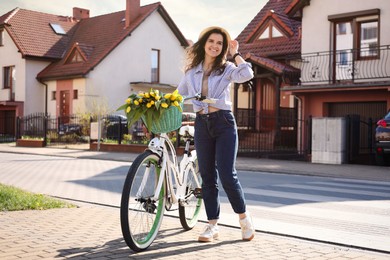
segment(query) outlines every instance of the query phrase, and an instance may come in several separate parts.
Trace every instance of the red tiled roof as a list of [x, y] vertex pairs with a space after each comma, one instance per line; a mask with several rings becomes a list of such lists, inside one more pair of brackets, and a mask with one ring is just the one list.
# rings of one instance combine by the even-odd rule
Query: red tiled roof
[[[141, 13], [134, 22], [132, 22], [128, 28], [124, 28], [125, 24], [124, 20], [125, 16], [125, 11], [122, 11], [81, 20], [76, 31], [75, 32], [69, 46], [72, 46], [77, 43], [82, 46], [89, 46], [89, 50], [92, 50], [87, 61], [81, 63], [65, 64], [66, 60], [64, 59], [50, 65], [48, 67], [38, 74], [38, 78], [43, 78], [47, 79], [52, 78], [60, 78], [64, 77], [85, 75], [92, 69], [105, 57], [126, 37], [137, 27], [141, 24], [143, 20], [159, 7], [160, 3], [157, 3], [141, 7]], [[71, 47], [67, 51], [68, 52], [72, 51]]]
[[[12, 11], [4, 15], [0, 19], [0, 25], [3, 24], [21, 53], [23, 57], [30, 56], [44, 58], [52, 58], [56, 59], [61, 58], [77, 23], [73, 21], [68, 17], [49, 14], [17, 8]], [[59, 24], [67, 34], [67, 36], [59, 35], [54, 32], [49, 23]]]
[[286, 72], [290, 72], [295, 73], [299, 72], [299, 69], [297, 69], [291, 66], [277, 61], [272, 59], [261, 57], [259, 57], [253, 54], [249, 53], [247, 53], [245, 57], [245, 59], [250, 61], [267, 69], [277, 74], [282, 74]]
[[291, 17], [293, 17], [295, 16], [297, 12], [301, 11], [301, 9], [305, 6], [310, 4], [310, 0], [293, 0], [287, 8], [285, 9], [285, 13]]
[[[16, 8], [0, 17], [0, 27], [4, 26], [9, 33], [18, 48], [24, 57], [35, 57], [58, 60], [51, 64], [38, 74], [37, 79], [43, 79], [70, 78], [83, 76], [96, 66], [100, 62], [123, 40], [151, 14], [157, 10], [170, 27], [180, 42], [184, 46], [188, 46], [188, 42], [174, 23], [160, 2], [141, 7], [139, 16], [131, 22], [129, 27], [125, 29], [125, 11], [121, 11], [109, 14], [83, 19], [78, 22], [72, 18]], [[86, 62], [66, 64], [66, 59], [74, 48], [78, 48], [82, 55], [87, 58]], [[67, 35], [59, 35], [55, 33], [49, 24], [54, 23], [61, 25]]]
[[[285, 11], [293, 0], [269, 0], [267, 3], [254, 18], [239, 35], [237, 38], [240, 44], [240, 51], [244, 54], [249, 53], [258, 57], [266, 57], [270, 58], [275, 57], [282, 57], [286, 55], [301, 53], [301, 42], [299, 33], [299, 29], [301, 25], [301, 22], [290, 18], [286, 15]], [[261, 28], [263, 28], [271, 21], [276, 24], [284, 30], [285, 37], [281, 37], [270, 39], [257, 39], [259, 35]]]

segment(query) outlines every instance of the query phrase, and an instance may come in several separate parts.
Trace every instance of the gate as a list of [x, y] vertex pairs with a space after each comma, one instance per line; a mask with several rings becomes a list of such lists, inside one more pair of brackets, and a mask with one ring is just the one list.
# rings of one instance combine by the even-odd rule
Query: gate
[[15, 140], [16, 128], [15, 130], [16, 122], [16, 118], [15, 114], [16, 114], [15, 110], [1, 110], [0, 113], [0, 143], [10, 142], [14, 142]]
[[250, 111], [237, 109], [237, 119], [239, 142], [238, 155], [241, 156], [258, 157], [278, 159], [285, 159], [304, 160], [307, 154], [307, 140], [304, 139], [308, 129], [308, 124], [303, 120], [298, 119], [296, 113], [296, 109], [284, 108], [280, 108], [280, 116], [278, 117], [267, 115], [254, 116]]
[[361, 120], [360, 115], [347, 115], [347, 122], [348, 127], [347, 132], [347, 147], [348, 163], [365, 164], [375, 164], [375, 154], [374, 147], [375, 137], [374, 139], [376, 125], [372, 118], [368, 118], [367, 121]]

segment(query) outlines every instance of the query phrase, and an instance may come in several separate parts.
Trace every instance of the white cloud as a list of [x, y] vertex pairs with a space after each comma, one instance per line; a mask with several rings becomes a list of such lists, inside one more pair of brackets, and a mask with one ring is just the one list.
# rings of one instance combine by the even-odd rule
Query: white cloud
[[[266, 3], [269, 0], [216, 0], [212, 1], [206, 0], [159, 0], [186, 38], [196, 40], [201, 30], [209, 26], [215, 25], [223, 27], [228, 30], [233, 38], [237, 37], [240, 32], [244, 29]], [[16, 0], [12, 1], [0, 0], [0, 16], [17, 7], [54, 14], [71, 16], [73, 11], [72, 7], [80, 7], [90, 10], [90, 15], [94, 16], [125, 10], [126, 4], [126, 0]], [[157, 0], [141, 0], [141, 5], [145, 5], [159, 1]]]

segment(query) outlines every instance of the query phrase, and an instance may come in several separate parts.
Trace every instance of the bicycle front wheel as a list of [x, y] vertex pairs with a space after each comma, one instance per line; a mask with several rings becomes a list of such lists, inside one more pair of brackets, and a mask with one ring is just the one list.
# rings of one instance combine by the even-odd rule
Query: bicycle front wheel
[[[150, 151], [145, 151], [136, 158], [130, 168], [123, 187], [120, 212], [122, 233], [126, 243], [133, 250], [137, 252], [147, 249], [155, 239], [160, 228], [165, 208], [165, 187], [162, 181], [161, 186], [157, 188], [160, 174], [163, 174], [159, 165], [160, 157]], [[159, 194], [155, 196], [159, 189]]]
[[198, 165], [198, 161], [196, 157], [195, 160], [187, 165], [186, 168], [188, 171], [186, 182], [186, 190], [185, 199], [179, 202], [179, 216], [182, 227], [186, 230], [191, 230], [195, 226], [198, 221], [199, 216], [201, 209], [202, 202], [201, 193], [201, 187], [202, 181], [199, 170]]

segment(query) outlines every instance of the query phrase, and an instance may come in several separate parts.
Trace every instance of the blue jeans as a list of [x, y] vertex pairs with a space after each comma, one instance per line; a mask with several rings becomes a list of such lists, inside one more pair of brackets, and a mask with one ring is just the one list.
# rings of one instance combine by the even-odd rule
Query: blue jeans
[[236, 122], [233, 113], [227, 110], [219, 110], [219, 111], [204, 115], [198, 114], [195, 121], [195, 147], [197, 152], [199, 167], [202, 179], [202, 194], [208, 220], [219, 219], [220, 209], [218, 178], [219, 177], [223, 188], [226, 193], [232, 207], [235, 213], [246, 213], [246, 207], [244, 194], [236, 173], [235, 165], [238, 146], [238, 138]]

